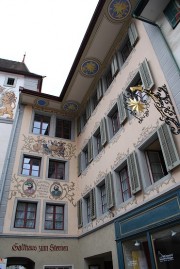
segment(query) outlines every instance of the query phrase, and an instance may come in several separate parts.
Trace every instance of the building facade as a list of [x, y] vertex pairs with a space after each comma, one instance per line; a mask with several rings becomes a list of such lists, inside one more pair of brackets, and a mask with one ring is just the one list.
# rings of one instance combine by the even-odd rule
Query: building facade
[[[23, 87], [20, 91], [19, 112], [9, 159], [2, 198], [3, 212], [1, 220], [0, 251], [2, 258], [7, 260], [7, 269], [20, 264], [23, 268], [70, 269], [82, 268], [86, 269], [147, 268], [178, 268], [180, 239], [179, 230], [180, 215], [179, 200], [180, 167], [179, 104], [180, 99], [176, 81], [179, 70], [173, 54], [164, 40], [164, 36], [154, 24], [133, 18], [132, 14], [137, 15], [137, 1], [99, 1], [91, 21], [59, 98]], [[171, 1], [167, 1], [158, 16], [162, 14]], [[163, 101], [161, 94], [165, 94], [167, 103]], [[170, 75], [173, 69], [174, 78]], [[166, 66], [161, 63], [168, 61]], [[157, 103], [157, 99], [164, 103]], [[154, 45], [155, 40], [158, 47]]]

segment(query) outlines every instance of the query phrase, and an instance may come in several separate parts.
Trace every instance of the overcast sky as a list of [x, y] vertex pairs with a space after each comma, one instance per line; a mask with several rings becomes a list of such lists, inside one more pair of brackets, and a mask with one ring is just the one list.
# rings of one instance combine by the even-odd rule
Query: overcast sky
[[22, 61], [24, 53], [26, 53], [25, 63], [31, 72], [36, 73], [40, 75], [45, 76], [43, 84], [42, 92], [54, 95], [59, 96], [74, 60], [97, 4], [99, 0], [14, 0], [0, 0], [0, 7], [1, 11], [0, 20], [1, 31], [0, 52], [0, 58], [18, 61]]

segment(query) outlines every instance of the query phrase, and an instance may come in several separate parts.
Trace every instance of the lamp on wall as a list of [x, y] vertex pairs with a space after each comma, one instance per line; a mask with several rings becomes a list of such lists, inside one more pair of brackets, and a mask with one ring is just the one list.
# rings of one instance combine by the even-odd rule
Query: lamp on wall
[[173, 105], [168, 92], [166, 85], [161, 86], [163, 87], [158, 87], [157, 91], [158, 92], [154, 93], [150, 90], [143, 89], [142, 85], [136, 85], [138, 86], [130, 87], [130, 89], [124, 94], [124, 105], [127, 110], [130, 111], [130, 114], [137, 118], [139, 123], [143, 123], [142, 122], [144, 118], [149, 116], [150, 99], [151, 101], [152, 99], [156, 108], [160, 113], [161, 115], [159, 119], [169, 125], [172, 133], [176, 135], [180, 133], [180, 124]]
[[133, 245], [137, 247], [140, 246], [140, 242], [136, 240], [135, 244]]
[[171, 235], [172, 237], [176, 235], [178, 233], [172, 230], [171, 231]]

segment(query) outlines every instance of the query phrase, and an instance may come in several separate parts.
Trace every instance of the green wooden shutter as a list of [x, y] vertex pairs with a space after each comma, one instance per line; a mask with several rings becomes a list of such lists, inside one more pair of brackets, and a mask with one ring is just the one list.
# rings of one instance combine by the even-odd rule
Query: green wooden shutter
[[95, 192], [95, 188], [93, 188], [90, 192], [90, 204], [91, 214], [91, 218], [92, 220], [96, 218], [96, 205]]
[[78, 156], [78, 177], [81, 173], [82, 171], [82, 167], [81, 156], [81, 152]]
[[123, 93], [121, 93], [118, 98], [117, 102], [119, 115], [120, 124], [122, 124], [126, 121], [127, 117], [127, 110], [125, 109], [124, 102], [124, 98]]
[[118, 72], [119, 68], [118, 67], [118, 63], [116, 55], [114, 55], [111, 62], [111, 67], [112, 77], [116, 76]]
[[91, 104], [90, 99], [89, 99], [86, 104], [86, 120], [88, 120], [90, 118], [91, 114]]
[[81, 131], [81, 117], [78, 117], [77, 120], [77, 135], [79, 135]]
[[141, 190], [140, 175], [139, 168], [135, 152], [132, 152], [127, 158], [128, 171], [130, 184], [131, 188], [132, 195], [133, 194], [134, 194]]
[[92, 137], [91, 137], [88, 142], [88, 162], [90, 163], [93, 159], [93, 144]]
[[179, 157], [175, 144], [173, 140], [173, 137], [169, 127], [165, 122], [163, 125], [161, 125], [157, 132], [159, 140], [163, 154], [164, 160], [166, 165], [167, 171], [169, 171], [176, 167], [176, 166], [180, 164], [180, 160]]
[[154, 83], [150, 70], [147, 60], [145, 59], [141, 64], [139, 68], [139, 70], [141, 78], [143, 85], [143, 86], [146, 90], [150, 90], [153, 87]]
[[102, 83], [101, 78], [98, 82], [97, 87], [97, 98], [98, 102], [102, 97], [103, 93], [102, 87]]
[[136, 42], [137, 44], [138, 39], [138, 35], [135, 24], [133, 23], [132, 22], [128, 30], [128, 34], [131, 45], [131, 46], [135, 46]]
[[110, 171], [106, 176], [105, 179], [106, 196], [107, 198], [107, 208], [109, 209], [113, 207], [114, 205], [114, 195], [113, 184], [112, 175]]
[[77, 210], [78, 224], [78, 228], [81, 228], [83, 225], [82, 208], [82, 199], [81, 199], [77, 201]]
[[106, 120], [107, 119], [103, 118], [100, 123], [100, 127], [101, 141], [101, 145], [104, 146], [107, 142], [107, 131], [106, 124]]

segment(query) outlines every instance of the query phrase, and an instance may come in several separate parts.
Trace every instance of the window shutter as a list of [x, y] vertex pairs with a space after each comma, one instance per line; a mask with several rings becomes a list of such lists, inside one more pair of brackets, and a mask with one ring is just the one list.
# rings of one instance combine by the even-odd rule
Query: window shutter
[[100, 123], [100, 127], [101, 141], [101, 145], [104, 146], [107, 142], [107, 131], [106, 124], [106, 120], [107, 119], [103, 118]]
[[116, 76], [118, 72], [119, 68], [118, 67], [118, 63], [116, 55], [114, 55], [111, 63], [111, 67], [112, 77]]
[[157, 132], [158, 134], [159, 139], [161, 147], [167, 170], [168, 171], [169, 171], [174, 168], [178, 165], [180, 164], [180, 160], [179, 157], [175, 144], [173, 140], [173, 137], [169, 127], [165, 122], [163, 125], [161, 125]]
[[153, 87], [154, 83], [150, 70], [147, 60], [146, 59], [142, 62], [144, 63], [141, 63], [139, 70], [143, 85], [143, 86], [146, 90], [150, 90]]
[[118, 107], [119, 115], [120, 124], [123, 124], [127, 118], [127, 110], [125, 109], [124, 102], [124, 98], [123, 93], [121, 93], [118, 98], [117, 103]]
[[90, 117], [91, 115], [91, 106], [90, 99], [89, 99], [86, 104], [86, 119], [87, 121]]
[[77, 209], [78, 223], [78, 228], [82, 227], [83, 226], [83, 222], [82, 218], [83, 220], [82, 215], [82, 199], [81, 199], [77, 201]]
[[77, 135], [79, 135], [81, 131], [81, 117], [78, 117], [77, 120]]
[[102, 97], [103, 93], [102, 87], [102, 83], [101, 78], [98, 82], [97, 89], [97, 98], [98, 102]]
[[113, 184], [111, 172], [107, 174], [105, 178], [106, 195], [107, 199], [107, 208], [109, 209], [113, 207], [114, 205], [114, 195]]
[[82, 171], [82, 167], [81, 156], [81, 152], [78, 156], [78, 177], [81, 173]]
[[90, 192], [90, 202], [91, 214], [91, 218], [92, 220], [96, 218], [96, 205], [95, 192], [95, 188], [93, 188]]
[[88, 142], [88, 162], [90, 163], [93, 159], [93, 144], [92, 137], [91, 137]]
[[138, 35], [135, 24], [133, 23], [132, 22], [128, 30], [129, 39], [131, 44], [131, 46], [135, 46], [136, 42], [137, 44], [138, 39]]
[[141, 190], [140, 178], [140, 174], [138, 164], [136, 157], [135, 152], [134, 152], [130, 154], [127, 159], [128, 171], [132, 194], [134, 194]]

